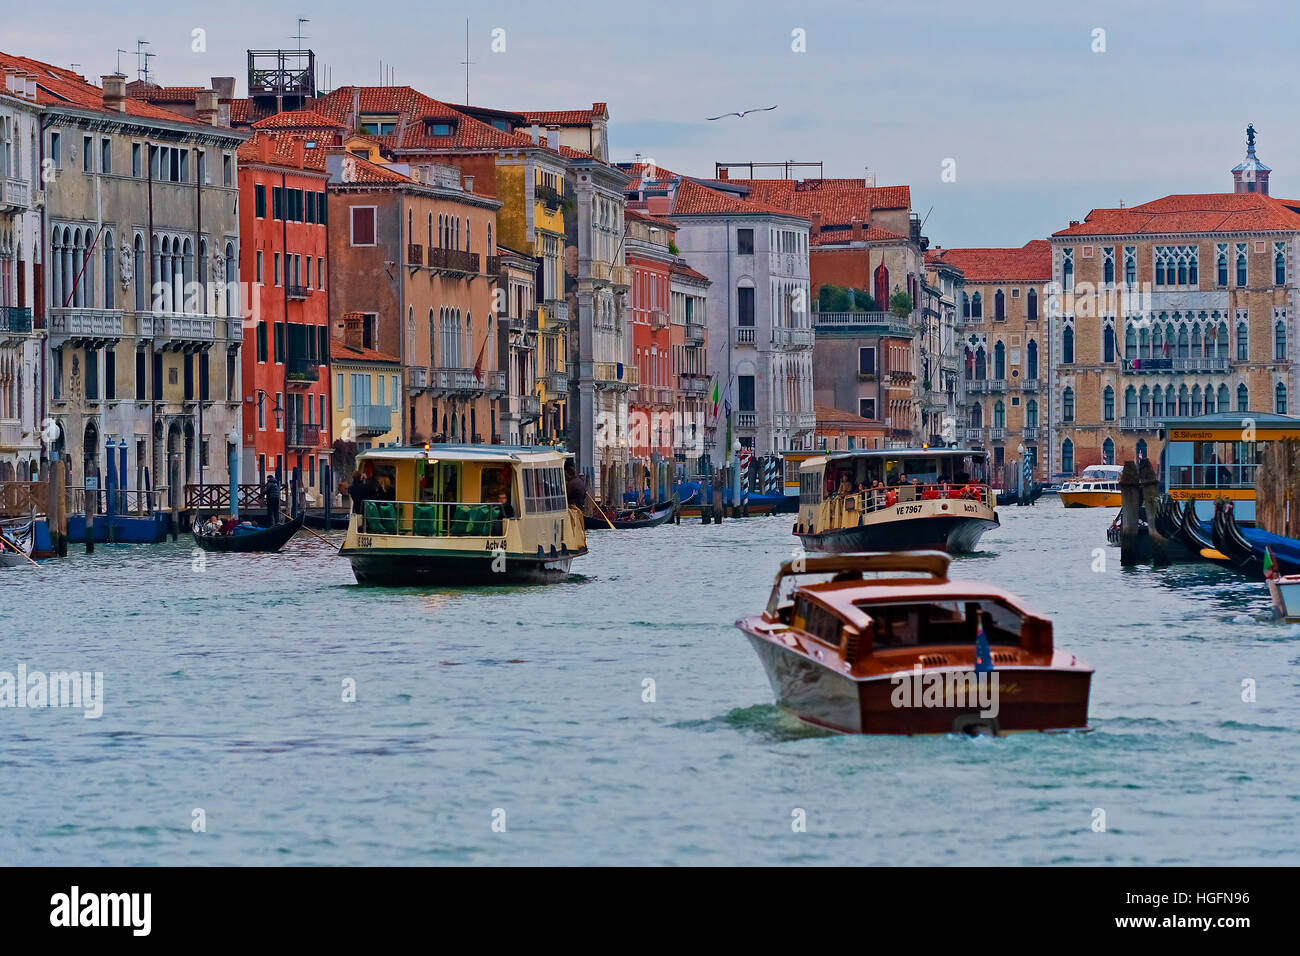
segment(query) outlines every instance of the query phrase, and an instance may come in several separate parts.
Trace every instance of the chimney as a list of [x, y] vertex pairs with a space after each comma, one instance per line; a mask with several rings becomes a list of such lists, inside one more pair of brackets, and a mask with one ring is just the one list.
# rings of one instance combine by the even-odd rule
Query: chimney
[[863, 224], [861, 218], [853, 217], [850, 224], [851, 230], [851, 237], [852, 241], [861, 241], [863, 238]]
[[1069, 220], [1069, 227], [1074, 227], [1080, 225], [1080, 220]]
[[462, 184], [464, 191], [471, 193], [473, 192], [475, 177], [472, 175], [464, 175]]
[[558, 126], [549, 126], [547, 129], [546, 143], [550, 148], [558, 151], [560, 146], [560, 130]]
[[822, 221], [822, 213], [818, 210], [811, 212], [811, 219], [810, 238], [815, 239], [819, 237], [821, 231]]
[[729, 169], [723, 168], [719, 171], [718, 178], [720, 180], [725, 181], [729, 180]]
[[236, 82], [234, 77], [211, 77], [211, 88], [216, 92], [218, 99], [233, 99], [235, 94], [235, 86]]
[[649, 196], [646, 200], [646, 211], [649, 215], [660, 216], [667, 216], [671, 214], [671, 201], [669, 196]]
[[125, 111], [126, 85], [126, 77], [121, 74], [102, 75], [103, 105], [106, 110], [121, 112]]
[[534, 122], [531, 126], [531, 137], [534, 144], [539, 144], [539, 137], [540, 133], [538, 124]]
[[218, 125], [218, 98], [216, 92], [209, 90], [203, 90], [196, 93], [195, 102], [195, 118], [199, 123], [213, 126]]
[[28, 74], [25, 79], [25, 92], [24, 97], [30, 101], [35, 102], [37, 98], [37, 81], [35, 75]]
[[363, 348], [363, 336], [364, 314], [358, 311], [344, 313], [344, 342], [348, 347], [358, 349]]

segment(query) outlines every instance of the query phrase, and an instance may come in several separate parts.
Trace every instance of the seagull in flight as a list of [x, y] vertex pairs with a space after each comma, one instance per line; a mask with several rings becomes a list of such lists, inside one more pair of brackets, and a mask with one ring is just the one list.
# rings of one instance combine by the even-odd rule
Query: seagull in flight
[[730, 116], [734, 116], [741, 118], [750, 113], [768, 111], [774, 110], [778, 107], [774, 105], [770, 107], [750, 109], [745, 111], [724, 113], [718, 116], [705, 118], [709, 121], [715, 121]]

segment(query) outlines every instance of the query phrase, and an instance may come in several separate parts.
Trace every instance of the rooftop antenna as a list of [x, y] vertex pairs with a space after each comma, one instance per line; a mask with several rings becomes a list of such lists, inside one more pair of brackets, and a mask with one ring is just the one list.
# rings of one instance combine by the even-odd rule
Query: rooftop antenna
[[310, 37], [304, 37], [302, 33], [302, 28], [304, 23], [311, 22], [309, 18], [299, 17], [297, 19], [297, 34], [296, 38], [298, 43], [297, 52], [302, 53], [302, 43], [303, 39], [310, 39]]
[[465, 48], [465, 52], [466, 59], [461, 63], [465, 66], [466, 82], [466, 88], [465, 101], [466, 105], [470, 105], [470, 67], [473, 62], [470, 57], [469, 18], [466, 18]]
[[144, 52], [143, 47], [149, 45], [150, 41], [143, 39], [137, 39], [137, 47], [136, 51], [137, 63], [137, 79], [143, 81], [147, 75], [147, 61], [144, 57]]
[[116, 68], [115, 72], [120, 75], [122, 74], [120, 61], [123, 54], [129, 52], [119, 48], [115, 51], [117, 55], [116, 60]]
[[75, 72], [79, 72], [80, 63], [70, 63], [70, 68]]
[[144, 54], [144, 80], [147, 84], [150, 80], [149, 59], [157, 55], [146, 51]]

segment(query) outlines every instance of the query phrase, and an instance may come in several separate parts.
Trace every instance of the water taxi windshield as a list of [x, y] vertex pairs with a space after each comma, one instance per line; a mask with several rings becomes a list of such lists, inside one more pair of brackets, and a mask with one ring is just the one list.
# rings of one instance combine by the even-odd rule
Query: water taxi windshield
[[1020, 645], [1023, 616], [1019, 611], [990, 599], [978, 600], [880, 604], [863, 601], [854, 604], [872, 619], [872, 645], [878, 649], [884, 648], [947, 644], [970, 644], [975, 642], [981, 611], [986, 636], [990, 644]]

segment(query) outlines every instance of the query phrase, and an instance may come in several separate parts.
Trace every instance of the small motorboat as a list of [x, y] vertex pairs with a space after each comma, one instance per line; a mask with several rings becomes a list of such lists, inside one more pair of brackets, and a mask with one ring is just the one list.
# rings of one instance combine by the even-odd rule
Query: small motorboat
[[1270, 549], [1266, 547], [1266, 556], [1264, 564], [1264, 574], [1276, 617], [1290, 623], [1300, 622], [1300, 574], [1284, 575], [1278, 572], [1276, 562]]
[[236, 526], [230, 534], [203, 534], [196, 530], [192, 532], [196, 545], [204, 551], [215, 552], [247, 553], [260, 552], [278, 552], [302, 526], [303, 522], [301, 517], [270, 527], [260, 527]]
[[653, 527], [664, 523], [673, 515], [674, 504], [670, 502], [639, 508], [627, 508], [616, 511], [603, 509], [600, 514], [583, 516], [585, 530], [609, 529], [611, 524], [617, 530]]
[[1065, 482], [1058, 494], [1063, 506], [1068, 508], [1118, 506], [1122, 504], [1118, 481], [1122, 471], [1122, 466], [1104, 464], [1087, 466], [1079, 477]]
[[36, 535], [36, 519], [30, 519], [21, 525], [15, 524], [0, 528], [0, 538], [4, 538], [0, 545], [0, 568], [30, 566]]
[[[840, 732], [879, 734], [1003, 733], [1086, 728], [1092, 669], [1073, 655], [1053, 648], [1052, 622], [1026, 609], [1015, 596], [990, 586], [948, 580], [949, 555], [937, 550], [805, 557], [781, 564], [765, 611], [735, 622], [757, 651], [780, 706], [806, 722]], [[823, 575], [820, 582], [799, 583], [804, 575]]]

